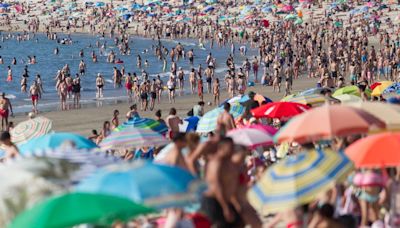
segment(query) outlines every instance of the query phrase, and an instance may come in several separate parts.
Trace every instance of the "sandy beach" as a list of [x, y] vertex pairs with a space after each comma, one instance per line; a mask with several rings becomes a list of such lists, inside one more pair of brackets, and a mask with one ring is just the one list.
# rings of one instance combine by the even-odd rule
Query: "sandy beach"
[[[116, 109], [120, 111], [120, 120], [125, 120], [125, 113], [128, 111], [130, 104], [125, 102], [117, 104], [106, 104], [102, 107], [87, 107], [80, 109], [74, 109], [66, 111], [55, 111], [42, 113], [40, 114], [52, 120], [53, 122], [53, 130], [57, 132], [72, 132], [81, 134], [87, 136], [90, 134], [92, 129], [100, 130], [102, 122], [111, 120], [113, 111]], [[164, 118], [168, 115], [169, 109], [174, 106], [177, 110], [178, 114], [181, 118], [185, 117], [187, 112], [199, 101], [197, 95], [186, 95], [188, 96], [178, 97], [175, 104], [169, 104], [166, 96], [164, 96], [162, 102], [155, 108], [161, 110]], [[283, 98], [284, 93], [274, 93], [271, 86], [266, 87], [258, 85], [253, 87], [249, 87], [247, 91], [253, 91], [261, 94], [275, 101], [277, 101]], [[302, 78], [295, 81], [293, 91], [298, 92], [314, 87], [317, 79]], [[13, 118], [9, 120], [17, 123], [28, 118], [26, 115], [19, 115]], [[148, 112], [140, 112], [140, 115], [144, 117], [154, 118], [154, 112], [146, 111]], [[211, 94], [206, 94], [204, 98], [204, 102], [212, 101], [212, 97]], [[228, 98], [228, 93], [225, 91], [221, 93], [221, 101]], [[208, 111], [216, 107], [206, 105], [204, 110]]]

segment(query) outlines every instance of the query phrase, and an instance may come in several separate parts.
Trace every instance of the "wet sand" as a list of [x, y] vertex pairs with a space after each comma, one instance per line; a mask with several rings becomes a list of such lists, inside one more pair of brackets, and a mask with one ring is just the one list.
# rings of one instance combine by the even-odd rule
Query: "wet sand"
[[[90, 107], [65, 111], [55, 111], [39, 114], [53, 120], [53, 130], [57, 132], [73, 132], [86, 136], [90, 135], [92, 129], [101, 130], [103, 121], [111, 120], [113, 111], [117, 109], [121, 112], [119, 117], [121, 122], [125, 121], [125, 115], [129, 109], [130, 104], [127, 102], [116, 104], [104, 104], [103, 107]], [[155, 111], [139, 112], [142, 117], [154, 118], [154, 112], [158, 109], [162, 110], [163, 119], [167, 116], [170, 108], [174, 107], [178, 110], [178, 115], [182, 118], [186, 117], [186, 113], [199, 101], [198, 95], [186, 95], [181, 97], [177, 97], [175, 104], [169, 104], [168, 99], [166, 96], [166, 91], [164, 91], [164, 95], [160, 104], [155, 106]], [[281, 93], [274, 93], [271, 86], [264, 87], [259, 85], [247, 88], [247, 92], [254, 91], [259, 93], [275, 101], [279, 101], [284, 96], [284, 86], [281, 87]], [[310, 88], [315, 87], [317, 79], [300, 78], [302, 79], [295, 80], [293, 86], [293, 91], [298, 92]], [[12, 121], [16, 124], [26, 119], [26, 116], [18, 116], [9, 120]], [[220, 101], [222, 102], [229, 97], [226, 91], [221, 91]], [[204, 99], [205, 103], [214, 100], [211, 94], [205, 94]], [[205, 105], [205, 111], [208, 111], [216, 107]], [[141, 107], [139, 103], [137, 107]], [[39, 111], [40, 109], [40, 102], [39, 104]]]

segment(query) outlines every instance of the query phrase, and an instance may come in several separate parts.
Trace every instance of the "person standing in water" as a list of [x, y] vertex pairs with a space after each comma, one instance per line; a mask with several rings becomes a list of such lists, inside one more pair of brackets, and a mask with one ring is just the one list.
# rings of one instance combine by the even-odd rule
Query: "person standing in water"
[[32, 110], [34, 113], [38, 113], [38, 102], [40, 94], [40, 89], [36, 82], [37, 81], [34, 81], [30, 88], [29, 92], [30, 92], [32, 103]]
[[0, 99], [0, 115], [2, 124], [1, 125], [1, 130], [4, 130], [8, 125], [8, 118], [11, 111], [11, 116], [13, 116], [13, 112], [11, 103], [7, 97], [6, 99], [5, 93], [2, 93]]
[[99, 72], [96, 79], [97, 92], [96, 97], [97, 98], [102, 98], [103, 96], [103, 94], [104, 80], [101, 74]]

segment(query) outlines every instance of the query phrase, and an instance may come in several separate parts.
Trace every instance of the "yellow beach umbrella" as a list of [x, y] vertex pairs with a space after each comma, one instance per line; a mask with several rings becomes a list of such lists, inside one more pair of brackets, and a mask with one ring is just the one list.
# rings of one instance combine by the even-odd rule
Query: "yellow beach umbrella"
[[288, 102], [295, 102], [300, 103], [306, 105], [317, 105], [324, 104], [326, 100], [325, 97], [319, 94], [311, 94], [309, 95], [300, 95], [291, 97], [286, 99], [287, 98], [283, 98]]
[[309, 203], [314, 200], [317, 196], [330, 188], [335, 182], [344, 180], [347, 176], [354, 168], [353, 164], [346, 155], [329, 150], [318, 149], [303, 152], [286, 158], [268, 168], [259, 181], [248, 191], [247, 196], [254, 208], [263, 214], [278, 212], [293, 208], [300, 205]]
[[371, 96], [378, 96], [382, 95], [383, 91], [394, 83], [395, 82], [389, 81], [383, 81], [379, 82], [381, 84], [377, 86], [373, 89], [373, 90], [371, 94]]

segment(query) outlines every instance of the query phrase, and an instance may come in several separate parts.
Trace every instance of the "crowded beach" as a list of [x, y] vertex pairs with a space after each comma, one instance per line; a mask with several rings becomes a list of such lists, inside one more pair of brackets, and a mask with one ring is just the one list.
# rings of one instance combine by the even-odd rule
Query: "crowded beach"
[[82, 1], [3, 1], [0, 5], [0, 116], [1, 120], [0, 145], [0, 226], [16, 228], [75, 227], [166, 227], [264, 227], [313, 228], [400, 227], [400, 5], [395, 1], [214, 1]]

